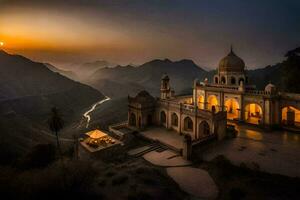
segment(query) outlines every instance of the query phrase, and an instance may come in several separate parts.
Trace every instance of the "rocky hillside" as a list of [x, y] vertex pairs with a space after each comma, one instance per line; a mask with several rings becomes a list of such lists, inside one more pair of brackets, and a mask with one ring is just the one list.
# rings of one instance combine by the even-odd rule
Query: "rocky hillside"
[[0, 51], [0, 135], [2, 143], [4, 140], [8, 143], [14, 138], [14, 142], [8, 146], [14, 146], [23, 147], [30, 144], [34, 141], [37, 141], [43, 137], [41, 133], [44, 131], [49, 132], [47, 128], [47, 120], [49, 116], [51, 108], [55, 106], [59, 109], [63, 117], [66, 126], [72, 122], [81, 118], [83, 112], [94, 103], [105, 97], [98, 91], [89, 86], [76, 82], [50, 70], [43, 64], [34, 62], [22, 56], [8, 54], [4, 51]]
[[44, 63], [45, 66], [52, 71], [60, 74], [69, 78], [73, 80], [79, 80], [78, 76], [73, 72], [72, 71], [64, 70], [58, 68], [49, 63]]

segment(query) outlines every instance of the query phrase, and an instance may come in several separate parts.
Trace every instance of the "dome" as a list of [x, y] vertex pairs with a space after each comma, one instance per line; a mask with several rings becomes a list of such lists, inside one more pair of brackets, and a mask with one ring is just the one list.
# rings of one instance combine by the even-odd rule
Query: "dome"
[[244, 61], [233, 52], [232, 47], [231, 50], [229, 54], [220, 61], [219, 66], [219, 72], [244, 72], [245, 65]]
[[154, 105], [156, 100], [155, 99], [154, 97], [150, 95], [147, 91], [144, 90], [140, 92], [134, 97], [132, 97], [128, 96], [129, 105], [130, 104], [141, 104], [143, 106], [152, 106]]
[[271, 93], [272, 94], [276, 92], [276, 86], [270, 83], [265, 87], [265, 91]]
[[165, 80], [169, 80], [169, 78], [167, 74], [163, 74], [162, 78], [160, 79]]
[[150, 97], [151, 95], [145, 90], [142, 91], [137, 94], [137, 97]]

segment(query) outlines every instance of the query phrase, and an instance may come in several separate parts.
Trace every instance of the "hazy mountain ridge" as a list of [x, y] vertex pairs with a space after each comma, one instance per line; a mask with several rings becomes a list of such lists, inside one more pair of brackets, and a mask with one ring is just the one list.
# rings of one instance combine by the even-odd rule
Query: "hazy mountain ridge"
[[[198, 66], [191, 60], [185, 59], [177, 61], [155, 59], [145, 63], [137, 67], [129, 66], [118, 66], [111, 68], [105, 68], [99, 69], [89, 77], [84, 80], [84, 82], [114, 97], [122, 97], [127, 95], [125, 94], [132, 94], [137, 93], [138, 90], [146, 89], [147, 90], [155, 95], [159, 95], [160, 79], [165, 72], [170, 76], [171, 86], [178, 93], [191, 91], [193, 80], [197, 79], [201, 81], [208, 77], [209, 82], [213, 82], [213, 77], [216, 72], [216, 70], [207, 71]], [[296, 67], [289, 68], [290, 63], [289, 58], [292, 52], [298, 52], [297, 48], [288, 52], [286, 56], [288, 58], [280, 63], [262, 68], [251, 70], [247, 70], [246, 73], [249, 77], [249, 83], [257, 86], [257, 89], [263, 90], [268, 83], [273, 83], [281, 90], [290, 91], [286, 83], [287, 81], [285, 77], [289, 77], [289, 79], [294, 79], [288, 73], [289, 70], [295, 70], [298, 74]], [[299, 90], [292, 90], [295, 92], [300, 92], [300, 88]], [[294, 53], [293, 55], [299, 55], [299, 53]]]
[[[137, 88], [146, 89], [156, 95], [159, 93], [160, 83], [161, 76], [166, 73], [170, 76], [171, 82], [171, 86], [178, 92], [191, 88], [194, 78], [203, 79], [206, 77], [207, 73], [206, 71], [199, 67], [192, 61], [187, 59], [178, 61], [172, 61], [168, 59], [163, 60], [157, 59], [148, 62], [137, 67], [130, 66], [130, 65], [122, 67], [106, 68], [100, 69], [98, 70], [88, 78], [84, 82], [104, 92], [114, 90], [114, 87], [106, 88], [101, 84], [103, 80], [111, 81], [116, 82], [123, 86], [128, 86], [127, 90], [132, 94]], [[114, 95], [117, 97], [125, 96], [122, 94], [115, 93]], [[132, 87], [133, 82], [135, 87]]]
[[56, 72], [73, 80], [77, 80], [79, 79], [77, 75], [72, 71], [60, 69], [56, 67], [49, 63], [44, 63], [45, 66], [49, 69], [54, 72]]
[[97, 70], [101, 69], [106, 68], [117, 66], [117, 64], [111, 63], [107, 61], [103, 60], [96, 60], [98, 61], [84, 63], [73, 67], [73, 70], [80, 79], [83, 80], [87, 78], [97, 71]]

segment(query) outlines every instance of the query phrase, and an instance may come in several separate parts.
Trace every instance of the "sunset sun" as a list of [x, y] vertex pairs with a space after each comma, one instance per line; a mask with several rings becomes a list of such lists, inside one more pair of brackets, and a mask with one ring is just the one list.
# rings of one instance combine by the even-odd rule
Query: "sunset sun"
[[1, 41], [0, 44], [0, 46], [4, 46], [4, 42]]

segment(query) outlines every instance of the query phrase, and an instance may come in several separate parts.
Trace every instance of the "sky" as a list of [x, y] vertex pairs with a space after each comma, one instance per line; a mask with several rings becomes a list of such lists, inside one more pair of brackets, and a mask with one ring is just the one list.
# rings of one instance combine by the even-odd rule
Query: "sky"
[[249, 69], [261, 67], [282, 61], [286, 51], [300, 46], [300, 0], [170, 0], [54, 0], [50, 1], [38, 0], [0, 0], [0, 42], [4, 42], [1, 48], [11, 53], [24, 55], [36, 61], [49, 62], [61, 67], [71, 66], [75, 63], [90, 62], [97, 60], [105, 60], [123, 65], [128, 64], [141, 64], [150, 60], [168, 58], [172, 60], [191, 59], [200, 66], [206, 69], [213, 69], [217, 67], [219, 60], [227, 54], [232, 44], [236, 54], [243, 58]]

